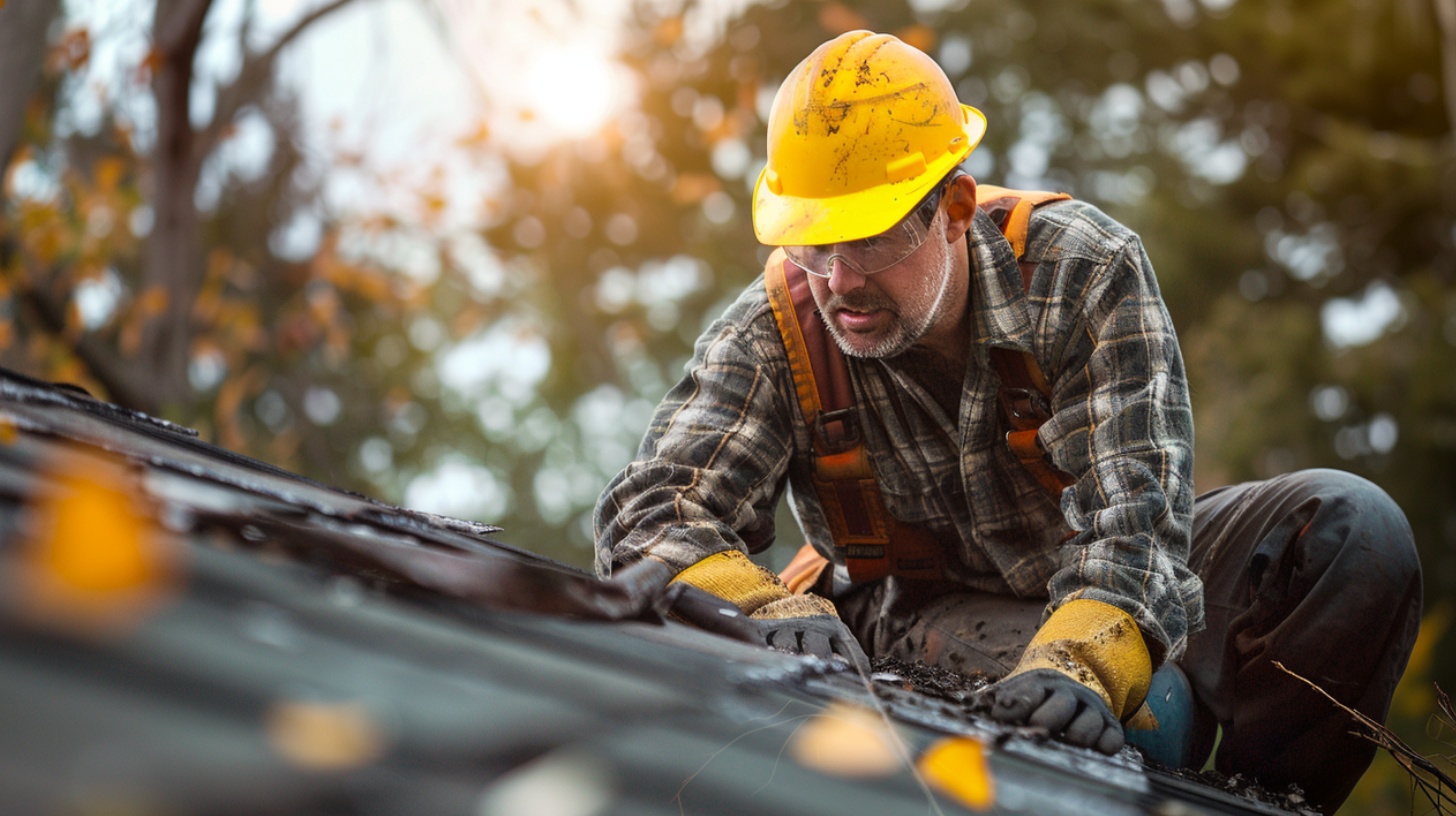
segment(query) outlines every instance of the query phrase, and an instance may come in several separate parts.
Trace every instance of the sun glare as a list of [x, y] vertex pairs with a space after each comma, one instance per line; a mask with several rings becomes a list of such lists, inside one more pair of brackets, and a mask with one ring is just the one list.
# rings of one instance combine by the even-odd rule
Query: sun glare
[[555, 133], [567, 138], [587, 136], [599, 130], [616, 110], [619, 100], [621, 83], [619, 67], [604, 55], [582, 48], [571, 49], [559, 47], [540, 51], [532, 59], [524, 74], [526, 97], [525, 107]]

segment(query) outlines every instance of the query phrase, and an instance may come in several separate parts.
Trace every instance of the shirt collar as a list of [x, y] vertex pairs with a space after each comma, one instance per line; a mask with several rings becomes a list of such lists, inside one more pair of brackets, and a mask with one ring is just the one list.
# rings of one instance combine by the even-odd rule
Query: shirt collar
[[1030, 353], [1033, 331], [1020, 270], [1011, 245], [988, 214], [978, 208], [968, 234], [970, 269], [970, 284], [969, 295], [972, 306], [972, 348], [997, 346]]

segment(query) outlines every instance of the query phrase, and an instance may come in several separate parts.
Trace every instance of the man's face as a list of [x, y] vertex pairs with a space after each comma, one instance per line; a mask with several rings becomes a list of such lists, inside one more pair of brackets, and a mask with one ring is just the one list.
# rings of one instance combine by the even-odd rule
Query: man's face
[[933, 332], [942, 332], [951, 324], [958, 324], [964, 309], [965, 276], [957, 275], [951, 247], [944, 238], [947, 216], [943, 207], [937, 210], [931, 225], [931, 238], [893, 266], [869, 275], [860, 274], [849, 265], [836, 260], [828, 278], [809, 275], [810, 289], [833, 338], [846, 355], [860, 357], [889, 357], [902, 353]]

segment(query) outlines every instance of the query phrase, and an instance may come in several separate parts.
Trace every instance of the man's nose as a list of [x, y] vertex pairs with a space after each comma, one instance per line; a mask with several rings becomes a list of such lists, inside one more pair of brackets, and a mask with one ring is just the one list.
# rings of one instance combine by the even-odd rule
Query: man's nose
[[866, 276], [856, 270], [841, 257], [833, 256], [830, 261], [830, 274], [828, 285], [831, 292], [838, 295], [842, 295], [864, 286]]

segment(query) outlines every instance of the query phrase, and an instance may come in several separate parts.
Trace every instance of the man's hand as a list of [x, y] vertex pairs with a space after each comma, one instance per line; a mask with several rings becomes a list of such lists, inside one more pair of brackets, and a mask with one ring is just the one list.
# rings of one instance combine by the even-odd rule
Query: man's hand
[[866, 677], [870, 672], [869, 660], [857, 640], [840, 618], [829, 615], [777, 619], [758, 619], [753, 621], [761, 631], [766, 645], [780, 650], [816, 656], [826, 659], [838, 658], [847, 661]]
[[1009, 724], [1041, 726], [1068, 743], [1114, 755], [1125, 743], [1121, 720], [1131, 718], [1146, 696], [1152, 671], [1150, 656], [1137, 624], [1125, 611], [1098, 601], [1079, 599], [1060, 606], [1037, 632], [1010, 675], [982, 692], [993, 718]]
[[1123, 728], [1099, 695], [1088, 687], [1055, 670], [1035, 669], [1006, 678], [984, 689], [981, 694], [993, 719], [1007, 724], [1038, 726], [1046, 729], [1055, 736], [1070, 744], [1094, 749], [1108, 755], [1116, 754], [1124, 745]]
[[705, 630], [753, 644], [829, 659], [842, 659], [867, 676], [870, 670], [868, 658], [853, 635], [839, 618], [833, 615], [815, 615], [795, 617], [756, 619], [743, 614], [736, 605], [686, 583], [677, 583], [669, 587], [670, 614], [680, 620]]

